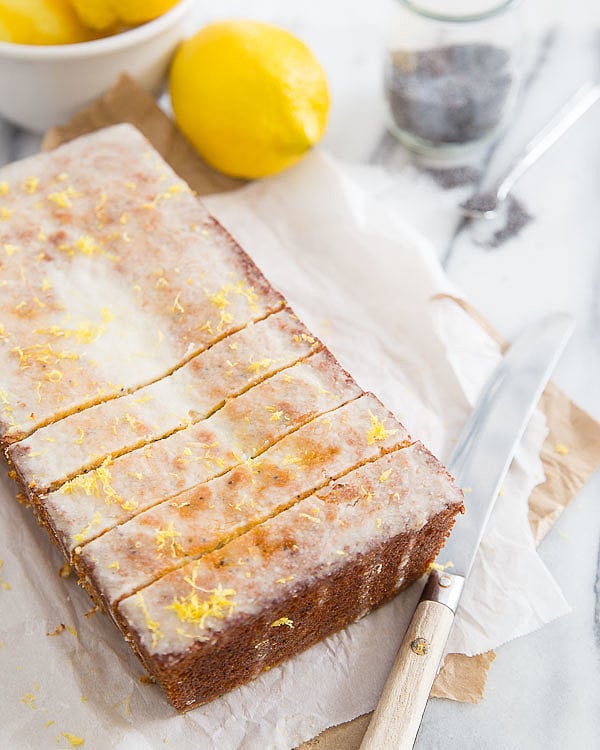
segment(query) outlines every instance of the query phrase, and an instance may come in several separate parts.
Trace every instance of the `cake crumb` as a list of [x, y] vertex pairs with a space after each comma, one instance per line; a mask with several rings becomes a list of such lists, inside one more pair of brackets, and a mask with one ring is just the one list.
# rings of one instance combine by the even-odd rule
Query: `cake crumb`
[[139, 682], [146, 685], [152, 685], [156, 684], [156, 679], [151, 675], [143, 675], [139, 678]]
[[64, 631], [66, 626], [62, 623], [60, 623], [53, 631], [49, 632], [46, 633], [46, 636], [51, 637], [56, 636], [58, 635]]
[[66, 561], [59, 570], [59, 575], [61, 578], [65, 578], [69, 577], [72, 571], [70, 564]]
[[26, 508], [30, 508], [31, 504], [28, 499], [25, 493], [19, 491], [18, 493], [17, 491], [16, 497], [17, 501], [21, 504]]

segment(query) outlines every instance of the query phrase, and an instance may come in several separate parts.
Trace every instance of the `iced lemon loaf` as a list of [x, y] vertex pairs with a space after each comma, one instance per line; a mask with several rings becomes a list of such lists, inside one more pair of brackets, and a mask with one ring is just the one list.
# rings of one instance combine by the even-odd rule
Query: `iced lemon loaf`
[[176, 708], [185, 711], [253, 678], [369, 612], [422, 574], [441, 548], [462, 505], [462, 496], [443, 467], [372, 394], [365, 393], [294, 314], [248, 257], [133, 127], [122, 125], [79, 139], [61, 148], [0, 170], [0, 441], [11, 470], [40, 520], [78, 573], [83, 586], [112, 619]]

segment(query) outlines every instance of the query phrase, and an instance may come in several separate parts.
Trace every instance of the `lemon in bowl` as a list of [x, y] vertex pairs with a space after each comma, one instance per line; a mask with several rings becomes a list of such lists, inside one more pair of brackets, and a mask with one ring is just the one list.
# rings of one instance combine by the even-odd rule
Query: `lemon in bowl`
[[170, 95], [176, 123], [206, 161], [217, 170], [236, 177], [257, 178], [274, 174], [294, 164], [322, 137], [326, 127], [329, 104], [329, 94], [325, 75], [315, 56], [304, 43], [287, 31], [267, 23], [251, 21], [224, 21], [210, 24], [181, 44], [175, 55], [169, 78]]
[[[74, 11], [63, 16], [34, 14], [34, 21], [39, 24], [42, 19], [54, 18], [53, 36], [44, 31], [45, 43], [37, 36], [24, 43], [8, 40], [0, 41], [0, 116], [33, 132], [43, 132], [52, 126], [66, 121], [77, 111], [95, 99], [114, 84], [121, 73], [127, 72], [150, 91], [159, 92], [176, 46], [186, 36], [187, 22], [196, 0], [179, 0], [173, 7], [158, 17], [140, 26], [98, 38], [98, 32], [84, 31], [86, 39], [64, 36], [64, 28], [77, 29], [84, 28]], [[25, 9], [33, 7], [34, 0], [0, 0], [0, 7]], [[68, 4], [57, 0], [36, 0], [40, 8], [65, 10]], [[70, 19], [57, 36], [56, 26], [66, 19]], [[15, 16], [7, 14], [11, 27], [16, 28]], [[21, 15], [21, 29], [28, 24]], [[36, 28], [34, 22], [27, 33]]]
[[17, 44], [46, 45], [80, 43], [95, 38], [97, 35], [82, 23], [68, 0], [0, 0], [0, 40]]
[[121, 25], [136, 25], [150, 21], [162, 15], [175, 5], [179, 0], [68, 0], [75, 10], [80, 20], [87, 28], [105, 32], [117, 28]]

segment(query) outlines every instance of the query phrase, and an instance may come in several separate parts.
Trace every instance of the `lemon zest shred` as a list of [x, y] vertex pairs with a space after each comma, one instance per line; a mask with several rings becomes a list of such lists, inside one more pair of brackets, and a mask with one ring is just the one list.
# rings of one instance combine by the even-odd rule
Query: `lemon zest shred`
[[72, 207], [71, 195], [68, 189], [63, 191], [57, 191], [49, 194], [47, 198], [61, 208], [68, 208]]
[[89, 235], [81, 235], [77, 241], [76, 244], [77, 249], [84, 255], [90, 257], [97, 253], [101, 252], [100, 248], [94, 239], [94, 238]]
[[160, 629], [160, 623], [152, 619], [145, 601], [141, 592], [138, 592], [137, 597], [137, 603], [144, 615], [146, 625], [152, 636], [152, 648], [156, 647], [158, 640], [164, 635]]
[[182, 536], [180, 532], [175, 529], [173, 521], [171, 521], [167, 526], [156, 530], [155, 540], [159, 557], [163, 554], [164, 549], [169, 545], [171, 556], [175, 558], [186, 553], [181, 545], [177, 540], [177, 538]]
[[397, 429], [389, 430], [385, 428], [385, 420], [381, 420], [378, 416], [374, 414], [369, 410], [369, 415], [371, 423], [371, 426], [366, 434], [367, 442], [368, 445], [372, 445], [377, 441], [382, 441], [397, 433]]
[[30, 195], [34, 194], [37, 190], [40, 182], [38, 177], [32, 176], [23, 181], [21, 184], [21, 188], [28, 194]]
[[99, 511], [96, 511], [91, 521], [78, 533], [74, 535], [74, 539], [79, 543], [84, 542], [88, 534], [92, 529], [92, 528], [100, 523], [101, 519]]
[[250, 360], [249, 364], [247, 369], [253, 373], [258, 374], [262, 367], [266, 371], [275, 361], [267, 357], [257, 361]]
[[[205, 629], [207, 618], [212, 617], [222, 620], [233, 613], [236, 603], [229, 600], [237, 594], [234, 588], [224, 588], [219, 584], [216, 588], [207, 591], [198, 587], [195, 582], [196, 572], [195, 570], [191, 578], [184, 579], [192, 586], [192, 591], [185, 596], [174, 598], [172, 604], [168, 605], [165, 609], [175, 612], [181, 622], [194, 624], [200, 629]], [[209, 595], [204, 598], [199, 598], [198, 591]]]
[[294, 628], [294, 621], [289, 618], [284, 616], [278, 619], [271, 623], [270, 627], [277, 627], [286, 626], [292, 629]]
[[71, 747], [79, 747], [84, 745], [84, 739], [72, 733], [66, 732], [61, 732], [61, 734], [69, 743]]
[[57, 351], [49, 344], [33, 344], [26, 347], [14, 347], [11, 352], [19, 356], [19, 365], [21, 369], [26, 369], [32, 366], [33, 362], [37, 362], [47, 366], [55, 364], [61, 360], [69, 359], [74, 360], [78, 360], [78, 354], [69, 350]]
[[63, 378], [63, 374], [60, 370], [54, 369], [46, 373], [45, 379], [53, 383], [59, 382]]
[[[3, 589], [8, 591], [12, 588], [8, 582], [4, 580], [0, 577], [0, 585]], [[3, 560], [0, 559], [0, 568], [1, 570], [3, 564]]]
[[100, 466], [88, 472], [77, 476], [63, 484], [59, 491], [63, 494], [71, 494], [80, 490], [84, 492], [86, 496], [100, 497], [100, 487], [103, 491], [106, 505], [117, 504], [126, 511], [134, 511], [138, 506], [138, 502], [131, 500], [126, 500], [117, 493], [112, 485], [112, 476], [109, 467], [112, 463], [112, 457], [109, 455]]
[[36, 696], [30, 692], [25, 694], [25, 695], [21, 697], [21, 702], [28, 706], [33, 710], [35, 710], [39, 707], [36, 704]]
[[175, 298], [172, 306], [171, 311], [174, 315], [176, 313], [183, 314], [185, 311], [184, 307], [181, 305], [180, 298], [181, 294], [177, 294]]
[[429, 566], [429, 570], [435, 570], [439, 572], [442, 572], [449, 568], [454, 567], [454, 562], [450, 561], [442, 565], [441, 563], [431, 562]]

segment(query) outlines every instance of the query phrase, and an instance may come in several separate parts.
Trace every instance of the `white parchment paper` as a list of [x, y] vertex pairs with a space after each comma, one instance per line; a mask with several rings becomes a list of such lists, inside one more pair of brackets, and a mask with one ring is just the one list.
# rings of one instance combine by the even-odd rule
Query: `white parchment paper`
[[[16, 503], [14, 486], [5, 479], [0, 486], [0, 694], [3, 716], [0, 726], [0, 746], [22, 750], [76, 746], [81, 738], [85, 748], [134, 750], [167, 746], [179, 748], [287, 750], [333, 725], [373, 709], [421, 589], [416, 585], [376, 612], [246, 686], [184, 716], [175, 715], [156, 686], [139, 683], [143, 670], [115, 629], [103, 615], [83, 616], [91, 605], [85, 593], [57, 575], [62, 562], [32, 518], [31, 511]], [[432, 248], [411, 229], [401, 205], [389, 205], [378, 197], [379, 172], [361, 169], [359, 185], [346, 169], [318, 151], [286, 174], [208, 200], [209, 207], [249, 252], [276, 287], [284, 293], [300, 317], [320, 336], [364, 388], [375, 392], [409, 429], [443, 460], [447, 458], [482, 384], [501, 356], [495, 344], [457, 304], [436, 294], [460, 295], [443, 274]], [[465, 593], [448, 649], [469, 654], [482, 652], [535, 629], [569, 610], [561, 593], [536, 553], [527, 518], [527, 498], [532, 488], [544, 478], [538, 454], [547, 429], [539, 413], [532, 422], [500, 496], [480, 556]], [[48, 635], [62, 623], [67, 627], [56, 635]]]

